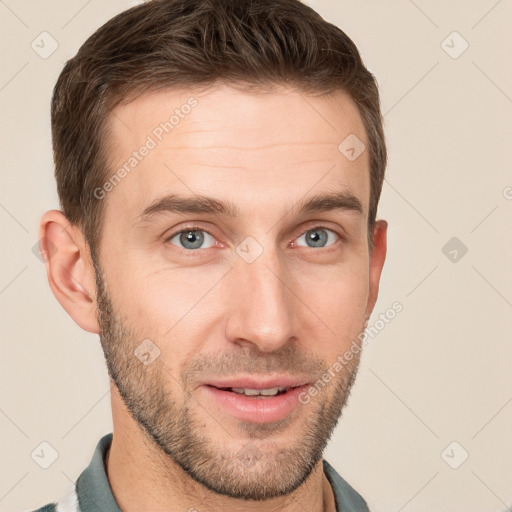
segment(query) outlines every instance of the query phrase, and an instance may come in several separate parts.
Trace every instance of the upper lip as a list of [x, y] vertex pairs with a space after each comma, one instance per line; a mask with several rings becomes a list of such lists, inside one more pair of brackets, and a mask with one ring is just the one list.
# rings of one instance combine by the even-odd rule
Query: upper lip
[[297, 377], [281, 375], [276, 376], [270, 377], [242, 376], [228, 378], [216, 379], [214, 378], [204, 382], [203, 385], [207, 385], [219, 388], [237, 388], [261, 390], [281, 387], [288, 388], [302, 386], [309, 383], [310, 379], [306, 377]]

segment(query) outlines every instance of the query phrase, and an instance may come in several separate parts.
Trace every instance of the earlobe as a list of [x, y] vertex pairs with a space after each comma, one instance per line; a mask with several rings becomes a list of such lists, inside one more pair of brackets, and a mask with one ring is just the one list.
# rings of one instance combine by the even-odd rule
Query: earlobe
[[369, 295], [366, 314], [369, 318], [372, 312], [378, 297], [379, 285], [381, 274], [386, 257], [387, 247], [387, 231], [388, 223], [384, 220], [377, 220], [374, 227], [373, 236], [373, 250], [370, 255], [369, 272]]
[[95, 279], [95, 273], [88, 246], [80, 229], [70, 223], [62, 211], [50, 210], [43, 215], [40, 222], [39, 239], [40, 251], [46, 266], [47, 275], [50, 287], [56, 298], [67, 312], [80, 327], [92, 333], [99, 333], [99, 327], [96, 314]]

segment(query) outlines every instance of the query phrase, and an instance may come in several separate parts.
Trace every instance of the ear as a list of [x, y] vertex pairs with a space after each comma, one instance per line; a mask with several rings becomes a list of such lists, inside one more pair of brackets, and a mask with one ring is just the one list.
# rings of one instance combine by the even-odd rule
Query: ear
[[367, 318], [371, 315], [378, 297], [379, 286], [380, 278], [386, 255], [387, 247], [387, 231], [388, 223], [384, 220], [377, 220], [374, 227], [373, 234], [373, 249], [370, 255], [369, 272], [369, 295], [366, 312]]
[[80, 229], [76, 226], [72, 225], [62, 211], [51, 210], [42, 215], [39, 232], [39, 248], [45, 264], [50, 288], [59, 302], [76, 323], [85, 330], [94, 333], [100, 332], [96, 314], [96, 281], [94, 268], [90, 254], [89, 246], [86, 242]]

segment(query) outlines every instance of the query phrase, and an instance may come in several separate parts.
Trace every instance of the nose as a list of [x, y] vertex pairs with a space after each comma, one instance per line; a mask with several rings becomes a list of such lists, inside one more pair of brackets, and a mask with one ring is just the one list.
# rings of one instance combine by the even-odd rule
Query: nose
[[228, 341], [243, 346], [256, 346], [261, 352], [271, 352], [277, 350], [287, 344], [294, 335], [294, 320], [296, 316], [294, 310], [294, 296], [291, 290], [290, 279], [282, 267], [276, 255], [264, 252], [255, 262], [247, 263], [241, 259], [235, 263], [235, 267], [230, 274], [230, 287], [229, 310], [225, 334]]

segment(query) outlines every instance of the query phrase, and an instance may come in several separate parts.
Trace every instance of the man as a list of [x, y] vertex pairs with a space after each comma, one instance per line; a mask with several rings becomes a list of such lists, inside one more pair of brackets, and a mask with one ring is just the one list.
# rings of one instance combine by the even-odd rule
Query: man
[[111, 381], [113, 432], [100, 439], [90, 465], [79, 477], [72, 495], [39, 510], [80, 511], [368, 511], [366, 502], [321, 456], [345, 405], [358, 368], [364, 329], [375, 304], [386, 251], [386, 221], [375, 219], [387, 160], [377, 86], [349, 37], [297, 0], [163, 0], [144, 3], [116, 16], [92, 35], [63, 69], [55, 88], [52, 104], [52, 129], [57, 182], [62, 211], [51, 210], [42, 217], [40, 235], [51, 291], [79, 326], [100, 336]]

